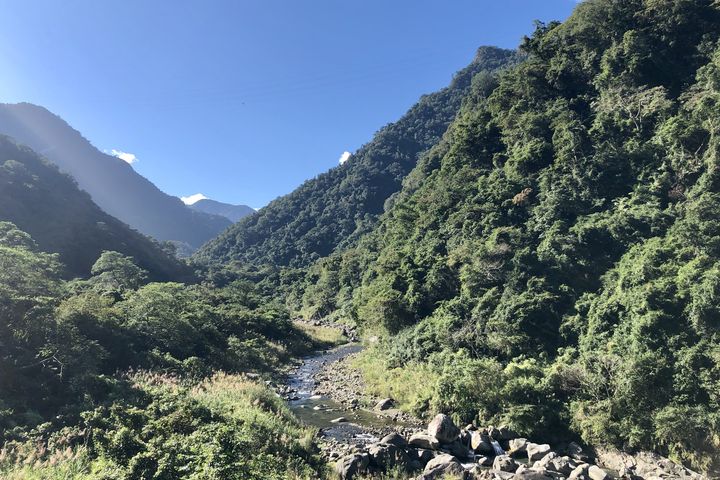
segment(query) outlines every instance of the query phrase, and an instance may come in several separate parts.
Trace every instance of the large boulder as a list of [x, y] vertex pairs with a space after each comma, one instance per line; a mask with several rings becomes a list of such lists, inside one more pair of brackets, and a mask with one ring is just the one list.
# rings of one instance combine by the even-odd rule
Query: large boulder
[[477, 453], [484, 455], [494, 455], [494, 450], [490, 441], [490, 437], [487, 435], [479, 431], [475, 431], [471, 433], [471, 448]]
[[579, 465], [574, 469], [573, 469], [568, 478], [570, 480], [584, 480], [589, 478], [588, 474], [589, 464], [584, 463]]
[[431, 422], [428, 427], [428, 434], [434, 437], [442, 443], [451, 443], [459, 436], [460, 432], [459, 428], [457, 427], [449, 416], [442, 414], [438, 414]]
[[591, 465], [588, 469], [588, 474], [587, 472], [588, 477], [592, 480], [609, 480], [611, 479], [610, 475], [606, 473], [603, 469], [595, 465]]
[[440, 443], [434, 436], [423, 434], [413, 434], [408, 441], [408, 445], [414, 447], [426, 449], [436, 450], [440, 447]]
[[539, 460], [534, 462], [535, 463], [531, 466], [535, 469], [549, 469], [548, 467], [553, 459], [557, 458], [557, 453], [551, 451], [546, 454]]
[[471, 457], [473, 452], [465, 445], [458, 439], [450, 443], [440, 447], [457, 458], [467, 459]]
[[530, 442], [526, 446], [526, 450], [528, 455], [528, 459], [531, 463], [541, 459], [551, 451], [551, 447], [547, 444], [537, 444]]
[[342, 480], [352, 480], [357, 474], [365, 471], [369, 464], [369, 458], [368, 454], [352, 454], [343, 457], [338, 460], [335, 465], [335, 471]]
[[454, 456], [446, 454], [442, 454], [429, 461], [425, 467], [424, 472], [416, 480], [438, 480], [447, 475], [459, 475], [464, 476], [465, 472], [459, 460]]
[[526, 453], [527, 444], [529, 443], [527, 439], [523, 438], [518, 438], [512, 439], [509, 442], [508, 454], [512, 456], [513, 455], [518, 455]]
[[429, 471], [434, 469], [438, 467], [453, 464], [461, 465], [460, 461], [455, 457], [451, 455], [447, 454], [442, 454], [435, 457], [426, 464], [425, 471]]
[[410, 459], [405, 451], [401, 448], [395, 445], [385, 444], [375, 444], [368, 447], [368, 452], [370, 459], [370, 465], [382, 471], [387, 471], [395, 468], [399, 468], [403, 470], [409, 470]]
[[393, 445], [403, 448], [407, 447], [407, 440], [401, 435], [394, 432], [387, 435], [381, 439], [379, 443]]
[[493, 467], [492, 465], [493, 470], [498, 470], [506, 472], [515, 472], [518, 468], [518, 464], [508, 455], [499, 455], [494, 458]]

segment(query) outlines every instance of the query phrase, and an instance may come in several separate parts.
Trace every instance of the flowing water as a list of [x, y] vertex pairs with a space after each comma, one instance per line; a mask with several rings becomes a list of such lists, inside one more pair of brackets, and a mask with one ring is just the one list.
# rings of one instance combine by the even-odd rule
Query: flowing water
[[[358, 344], [348, 344], [305, 358], [302, 363], [288, 378], [287, 385], [291, 391], [289, 405], [297, 417], [301, 419], [305, 424], [319, 428], [325, 437], [333, 438], [340, 441], [366, 444], [378, 441], [377, 436], [370, 432], [385, 427], [399, 425], [389, 417], [377, 414], [369, 410], [363, 409], [350, 410], [341, 404], [327, 397], [314, 394], [316, 383], [313, 377], [328, 364], [337, 361], [362, 350], [362, 346]], [[336, 423], [331, 421], [343, 416], [348, 422]]]

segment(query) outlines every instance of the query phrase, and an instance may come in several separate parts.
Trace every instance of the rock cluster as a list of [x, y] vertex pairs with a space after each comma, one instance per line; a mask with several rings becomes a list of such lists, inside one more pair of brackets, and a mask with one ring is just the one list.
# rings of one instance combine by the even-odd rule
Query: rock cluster
[[472, 426], [461, 429], [456, 426], [450, 417], [440, 414], [431, 421], [426, 432], [418, 432], [406, 437], [397, 433], [388, 434], [378, 442], [358, 449], [338, 459], [334, 468], [341, 479], [348, 480], [364, 474], [380, 473], [399, 468], [408, 472], [420, 472], [415, 480], [435, 480], [449, 474], [468, 480], [610, 480], [610, 475], [600, 468], [587, 462], [588, 458], [577, 444], [570, 444], [561, 455], [546, 444], [531, 443], [506, 427], [478, 429]]

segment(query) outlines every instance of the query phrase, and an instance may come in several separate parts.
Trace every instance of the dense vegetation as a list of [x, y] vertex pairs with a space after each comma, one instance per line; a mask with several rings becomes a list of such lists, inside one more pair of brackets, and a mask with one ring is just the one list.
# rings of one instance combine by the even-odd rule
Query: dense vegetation
[[516, 61], [516, 52], [489, 47], [478, 49], [477, 56], [471, 64], [455, 76], [450, 86], [438, 92], [425, 96], [398, 121], [381, 129], [372, 141], [361, 148], [345, 163], [305, 183], [293, 192], [272, 202], [257, 213], [245, 218], [210, 242], [198, 252], [197, 258], [204, 263], [221, 264], [233, 261], [243, 266], [282, 266], [303, 267], [315, 260], [354, 242], [359, 235], [371, 229], [389, 197], [400, 189], [402, 180], [416, 164], [419, 155], [438, 141], [456, 114], [472, 82], [481, 80], [488, 73]]
[[302, 428], [272, 391], [233, 372], [271, 372], [290, 358], [314, 346], [313, 341], [291, 324], [282, 306], [260, 302], [250, 285], [234, 283], [222, 289], [176, 283], [147, 283], [147, 273], [118, 252], [104, 252], [92, 266], [92, 276], [84, 280], [63, 281], [57, 255], [40, 252], [31, 237], [6, 221], [0, 224], [0, 442], [0, 475], [4, 478], [277, 478], [316, 478], [321, 467], [312, 444], [313, 432]]
[[164, 193], [124, 161], [99, 151], [77, 131], [60, 118], [42, 107], [26, 103], [16, 104], [0, 104], [0, 134], [4, 134], [42, 154], [63, 172], [71, 175], [82, 190], [88, 192], [96, 204], [104, 211], [142, 233], [158, 240], [176, 242], [182, 250], [191, 252], [232, 224], [229, 220], [221, 216], [191, 210], [177, 198]]
[[720, 76], [720, 10], [711, 0], [588, 0], [564, 23], [539, 24], [535, 33], [522, 43], [527, 60], [495, 80], [477, 84], [442, 141], [423, 157], [373, 232], [352, 248], [316, 262], [292, 299], [305, 315], [330, 315], [391, 334], [383, 346], [367, 354], [365, 368], [378, 393], [394, 395], [418, 412], [451, 411], [463, 421], [504, 422], [525, 433], [542, 437], [579, 435], [588, 443], [659, 451], [708, 472], [720, 469], [720, 315], [718, 311], [720, 258], [720, 183], [718, 179]]
[[0, 136], [0, 220], [12, 222], [24, 231], [30, 233], [42, 250], [58, 253], [64, 266], [63, 273], [66, 277], [90, 275], [90, 268], [104, 250], [114, 250], [133, 257], [140, 266], [149, 272], [151, 279], [158, 280], [181, 279], [191, 277], [192, 272], [174, 257], [172, 250], [162, 246], [102, 211], [93, 202], [87, 193], [80, 190], [75, 182], [28, 148], [18, 145], [8, 137]]

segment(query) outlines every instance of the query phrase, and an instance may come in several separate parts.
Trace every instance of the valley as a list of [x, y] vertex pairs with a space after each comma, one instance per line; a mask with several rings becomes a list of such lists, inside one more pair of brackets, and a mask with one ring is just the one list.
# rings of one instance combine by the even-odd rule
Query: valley
[[[353, 152], [345, 151], [335, 165], [259, 209], [211, 200], [199, 193], [181, 199], [165, 193], [121, 158], [100, 150], [56, 114], [31, 103], [0, 104], [0, 478], [10, 480], [371, 480], [699, 480], [720, 478], [720, 97], [720, 4], [712, 0], [583, 0], [564, 21], [537, 22], [515, 50], [483, 45], [443, 87], [422, 97]], [[288, 168], [303, 161], [294, 156], [291, 133], [273, 130], [265, 141], [286, 145]], [[244, 113], [212, 123], [230, 138]], [[324, 89], [353, 79], [321, 81]], [[281, 77], [268, 91], [283, 94]], [[242, 149], [228, 142], [228, 155]]]

